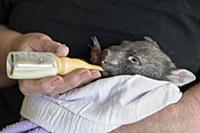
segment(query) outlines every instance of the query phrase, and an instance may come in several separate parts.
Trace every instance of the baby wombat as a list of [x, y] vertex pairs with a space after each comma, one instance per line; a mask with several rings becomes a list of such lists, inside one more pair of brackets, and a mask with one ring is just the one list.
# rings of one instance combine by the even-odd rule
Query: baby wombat
[[100, 44], [96, 37], [92, 37], [93, 43], [93, 45], [91, 51], [91, 63], [99, 65], [100, 65], [104, 68], [103, 76], [126, 75], [131, 75], [138, 74], [151, 78], [159, 80], [166, 80], [171, 81], [176, 84], [181, 86], [186, 84], [194, 80], [195, 76], [189, 71], [184, 69], [177, 69], [175, 65], [167, 55], [160, 49], [158, 45], [155, 41], [148, 37], [144, 37], [144, 40], [138, 41], [130, 41], [126, 40], [122, 41], [119, 45], [112, 46], [103, 50], [102, 52], [100, 45]]

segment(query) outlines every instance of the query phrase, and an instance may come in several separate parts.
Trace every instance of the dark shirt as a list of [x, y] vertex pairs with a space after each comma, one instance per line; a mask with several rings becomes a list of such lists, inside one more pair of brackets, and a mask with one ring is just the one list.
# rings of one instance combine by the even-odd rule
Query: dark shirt
[[90, 55], [89, 54], [91, 40], [90, 37], [95, 36], [99, 39], [104, 48], [109, 46], [109, 45], [126, 39], [129, 40], [139, 40], [146, 36], [148, 36], [157, 41], [160, 46], [172, 59], [179, 68], [185, 68], [190, 70], [199, 77], [200, 67], [200, 1], [196, 0], [119, 0], [44, 0], [0, 0], [0, 23], [7, 25], [10, 28], [19, 32], [25, 33], [34, 32], [41, 32], [47, 34], [53, 39], [67, 44], [70, 49], [69, 57], [76, 57], [84, 59], [88, 61]]

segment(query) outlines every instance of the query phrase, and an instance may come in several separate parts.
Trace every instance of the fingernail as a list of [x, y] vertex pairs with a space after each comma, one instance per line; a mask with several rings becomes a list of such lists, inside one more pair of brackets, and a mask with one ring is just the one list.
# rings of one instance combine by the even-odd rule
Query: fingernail
[[98, 71], [92, 71], [92, 74], [93, 78], [97, 78], [101, 77], [101, 73]]
[[56, 49], [56, 53], [57, 53], [61, 56], [66, 56], [67, 55], [69, 50], [68, 47], [67, 47], [63, 45], [61, 46]]
[[55, 87], [61, 85], [63, 81], [60, 77], [56, 77], [56, 79], [55, 77], [51, 83], [51, 86]]

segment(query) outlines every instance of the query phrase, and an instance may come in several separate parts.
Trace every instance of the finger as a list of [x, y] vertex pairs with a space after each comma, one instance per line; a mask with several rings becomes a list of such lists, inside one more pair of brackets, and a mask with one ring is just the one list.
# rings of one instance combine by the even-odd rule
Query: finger
[[65, 45], [63, 44], [57, 48], [55, 54], [60, 57], [65, 56], [67, 56], [69, 52], [69, 48]]
[[82, 81], [79, 86], [81, 86], [87, 83], [91, 82], [91, 81], [101, 77], [101, 73], [99, 71], [95, 70], [88, 70], [88, 71], [92, 77], [93, 78], [89, 78]]
[[86, 69], [82, 69], [80, 70], [76, 70], [66, 75], [62, 78], [61, 76], [56, 76], [39, 79], [31, 80], [20, 80], [19, 83], [20, 88], [21, 92], [25, 95], [33, 95], [43, 93], [51, 95], [59, 94], [65, 92], [82, 85], [91, 81], [101, 76], [100, 72], [93, 70], [91, 71]]
[[58, 42], [52, 40], [49, 36], [45, 35], [40, 35], [40, 34], [36, 36], [35, 34], [35, 37], [32, 41], [32, 43], [29, 43], [31, 47], [34, 51], [40, 51], [51, 52], [57, 55], [58, 56], [66, 56], [68, 54], [69, 50], [67, 46]]
[[58, 42], [57, 42], [50, 40], [40, 40], [42, 41], [38, 44], [42, 46], [40, 46], [40, 51], [51, 52], [57, 55], [58, 56], [64, 56], [68, 55], [69, 50], [68, 47]]
[[80, 86], [89, 82], [100, 77], [101, 77], [101, 75], [99, 71], [92, 70], [92, 71], [85, 69], [81, 69], [73, 71], [70, 73], [66, 74], [63, 78], [64, 82], [62, 83], [53, 84], [53, 85], [55, 88], [53, 92], [52, 93], [52, 94], [56, 94], [65, 92]]
[[52, 90], [56, 88], [53, 85], [52, 87], [52, 83], [60, 83], [64, 82], [63, 78], [59, 76], [51, 76], [53, 77], [48, 77], [40, 79], [28, 80], [20, 80], [19, 83], [19, 87], [21, 92], [25, 95], [33, 95], [42, 93], [51, 94], [51, 91], [54, 91]]

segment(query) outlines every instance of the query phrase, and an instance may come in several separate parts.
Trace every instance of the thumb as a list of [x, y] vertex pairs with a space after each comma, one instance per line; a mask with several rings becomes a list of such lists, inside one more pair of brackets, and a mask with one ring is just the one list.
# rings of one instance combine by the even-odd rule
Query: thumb
[[69, 48], [65, 45], [63, 44], [61, 45], [60, 45], [56, 48], [55, 53], [56, 55], [60, 57], [65, 56], [67, 56], [69, 52]]
[[32, 43], [29, 44], [32, 44], [31, 47], [34, 51], [45, 52], [51, 52], [57, 55], [58, 56], [64, 56], [68, 55], [69, 51], [69, 48], [65, 45], [58, 42], [52, 40], [50, 37], [46, 36], [43, 36], [39, 38], [39, 40], [38, 38], [36, 42]]
[[64, 56], [68, 55], [69, 51], [69, 48], [65, 45], [58, 42], [56, 42], [52, 40], [46, 40], [40, 45], [42, 45], [41, 48], [42, 51], [51, 52], [57, 55], [58, 56]]

